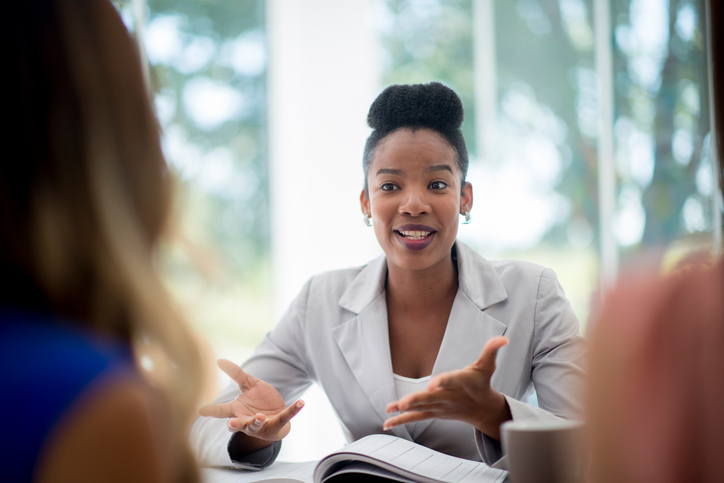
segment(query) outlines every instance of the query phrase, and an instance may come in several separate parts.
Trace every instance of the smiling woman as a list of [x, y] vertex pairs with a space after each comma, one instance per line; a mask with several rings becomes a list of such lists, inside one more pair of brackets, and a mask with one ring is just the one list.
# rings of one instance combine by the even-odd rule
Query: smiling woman
[[[528, 262], [488, 262], [456, 239], [459, 215], [468, 215], [472, 207], [472, 186], [466, 182], [467, 152], [460, 128], [463, 117], [461, 101], [453, 91], [439, 83], [419, 85], [393, 85], [384, 90], [371, 106], [368, 121], [372, 131], [364, 152], [365, 185], [360, 196], [361, 207], [385, 255], [361, 267], [324, 273], [310, 279], [275, 329], [269, 334], [242, 368], [226, 360], [219, 366], [233, 378], [232, 384], [210, 405], [202, 408], [191, 433], [204, 464], [258, 468], [274, 462], [292, 419], [305, 405], [296, 398], [315, 381], [324, 389], [350, 441], [372, 434], [389, 432], [445, 453], [493, 464], [502, 458], [499, 442], [499, 426], [508, 419], [579, 417], [578, 390], [582, 383], [584, 342], [578, 335], [578, 323], [553, 271]], [[524, 403], [536, 385], [540, 408]]]
[[[458, 167], [455, 151], [441, 135], [427, 127], [418, 130], [400, 129], [387, 136], [375, 151], [374, 161], [370, 167], [373, 177], [361, 194], [362, 211], [372, 219], [377, 238], [388, 257], [388, 263], [396, 267], [415, 269], [427, 268], [419, 264], [437, 264], [444, 258], [457, 234], [458, 215], [470, 211], [472, 204], [472, 186], [468, 183], [460, 183], [463, 175]], [[427, 214], [426, 221], [431, 225], [410, 223], [409, 220], [401, 220], [399, 214], [406, 214], [415, 219]], [[424, 255], [428, 261], [419, 260]], [[421, 251], [430, 246], [430, 250]], [[392, 254], [399, 252], [398, 257]]]

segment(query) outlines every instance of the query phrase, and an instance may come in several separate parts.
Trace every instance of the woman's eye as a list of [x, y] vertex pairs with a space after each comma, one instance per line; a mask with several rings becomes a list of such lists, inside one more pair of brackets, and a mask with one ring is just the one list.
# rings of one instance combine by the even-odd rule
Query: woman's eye
[[384, 183], [380, 188], [384, 191], [390, 191], [394, 190], [399, 189], [395, 184], [391, 183]]
[[433, 181], [428, 187], [434, 190], [440, 190], [445, 188], [448, 186], [446, 182], [440, 181]]

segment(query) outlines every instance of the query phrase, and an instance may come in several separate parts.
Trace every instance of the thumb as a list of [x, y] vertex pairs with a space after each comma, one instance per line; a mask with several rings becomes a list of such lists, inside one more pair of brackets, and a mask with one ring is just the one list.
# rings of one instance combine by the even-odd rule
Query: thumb
[[478, 360], [469, 367], [472, 369], [492, 375], [496, 368], [496, 359], [498, 351], [500, 348], [508, 344], [508, 339], [502, 336], [498, 336], [487, 341]]
[[243, 371], [239, 365], [229, 360], [221, 358], [217, 362], [218, 367], [230, 377], [237, 384], [240, 389], [244, 390], [254, 383], [256, 379]]

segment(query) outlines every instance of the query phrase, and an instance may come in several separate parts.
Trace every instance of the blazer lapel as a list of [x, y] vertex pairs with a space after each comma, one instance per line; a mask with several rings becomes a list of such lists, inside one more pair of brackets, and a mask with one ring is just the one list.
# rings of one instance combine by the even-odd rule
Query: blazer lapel
[[[451, 310], [450, 316], [432, 373], [433, 377], [442, 373], [460, 369], [474, 362], [480, 357], [483, 347], [488, 340], [496, 336], [503, 335], [508, 326], [482, 311], [460, 290], [459, 288]], [[416, 424], [413, 435], [416, 439], [435, 420], [424, 420]]]
[[478, 359], [487, 340], [505, 333], [508, 325], [485, 313], [486, 308], [507, 298], [507, 293], [498, 275], [490, 264], [461, 243], [457, 241], [456, 248], [458, 260], [458, 269], [459, 287], [455, 297], [441, 346], [433, 370], [433, 375], [462, 368], [474, 362]]
[[[363, 269], [340, 299], [339, 304], [349, 311], [357, 313], [357, 316], [334, 328], [333, 333], [335, 340], [347, 363], [380, 420], [380, 426], [389, 416], [385, 411], [385, 405], [397, 399], [392, 374], [391, 356], [389, 340], [388, 320], [384, 287], [386, 276], [386, 259], [381, 257]], [[409, 440], [413, 439], [406, 427], [400, 426], [391, 430], [395, 435]]]
[[[486, 313], [484, 309], [507, 298], [507, 293], [495, 269], [486, 261], [460, 242], [456, 242], [458, 269], [459, 287], [455, 297], [446, 329], [432, 373], [433, 376], [442, 373], [460, 369], [474, 362], [480, 357], [484, 345], [489, 339], [505, 334], [508, 325]], [[417, 437], [435, 420], [427, 420], [416, 423], [413, 437]]]
[[454, 370], [460, 369], [476, 361], [481, 355], [483, 346], [490, 339], [504, 334], [507, 328], [505, 324], [484, 312], [479, 310], [459, 288], [453, 305], [445, 332], [433, 370], [433, 375]]

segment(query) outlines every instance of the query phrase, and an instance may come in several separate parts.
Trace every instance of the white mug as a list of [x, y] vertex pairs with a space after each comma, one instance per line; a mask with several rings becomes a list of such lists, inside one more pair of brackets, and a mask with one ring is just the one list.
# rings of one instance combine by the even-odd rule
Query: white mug
[[501, 426], [503, 452], [507, 455], [511, 483], [580, 483], [586, 480], [588, 468], [588, 451], [585, 445], [584, 423], [577, 421], [555, 419], [548, 420], [534, 420], [508, 421]]

